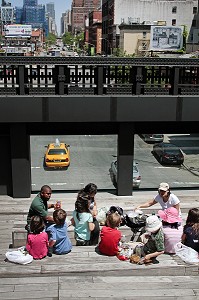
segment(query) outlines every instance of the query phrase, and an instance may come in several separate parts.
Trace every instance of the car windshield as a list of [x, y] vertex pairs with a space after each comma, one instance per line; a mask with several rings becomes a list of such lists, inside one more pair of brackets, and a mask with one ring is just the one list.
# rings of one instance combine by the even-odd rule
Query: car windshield
[[65, 155], [66, 154], [66, 150], [64, 149], [50, 149], [48, 153], [48, 155]]
[[180, 153], [180, 150], [174, 146], [173, 145], [169, 145], [165, 147], [165, 151], [168, 153], [172, 154], [176, 154]]

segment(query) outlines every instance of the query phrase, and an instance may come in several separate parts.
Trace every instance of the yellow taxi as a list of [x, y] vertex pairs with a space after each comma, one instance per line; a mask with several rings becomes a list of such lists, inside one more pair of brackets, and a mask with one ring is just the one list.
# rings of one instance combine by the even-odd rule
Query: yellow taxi
[[47, 146], [47, 149], [44, 158], [44, 166], [48, 168], [64, 168], [69, 166], [70, 164], [70, 152], [69, 148], [70, 146], [64, 143], [60, 143], [58, 139], [56, 139], [55, 143], [52, 143]]

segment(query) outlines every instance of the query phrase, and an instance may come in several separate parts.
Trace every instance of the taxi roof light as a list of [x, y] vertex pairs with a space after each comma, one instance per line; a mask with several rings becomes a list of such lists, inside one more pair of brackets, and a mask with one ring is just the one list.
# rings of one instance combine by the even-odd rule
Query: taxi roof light
[[60, 147], [60, 142], [58, 138], [56, 138], [54, 146], [56, 147]]

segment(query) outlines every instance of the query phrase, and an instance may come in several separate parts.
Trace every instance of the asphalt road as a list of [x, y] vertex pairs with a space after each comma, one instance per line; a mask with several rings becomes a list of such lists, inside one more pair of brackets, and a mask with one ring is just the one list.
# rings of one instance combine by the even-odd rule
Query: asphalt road
[[[31, 158], [32, 180], [32, 191], [38, 191], [43, 184], [49, 184], [55, 190], [77, 190], [81, 188], [89, 182], [95, 182], [99, 189], [114, 189], [110, 174], [110, 170], [111, 162], [116, 159], [117, 151], [117, 136], [110, 135], [98, 136], [93, 136], [88, 135], [84, 136], [31, 136]], [[139, 136], [135, 135], [135, 149], [134, 156], [139, 165], [140, 173], [142, 177], [140, 188], [157, 188], [159, 182], [164, 181], [169, 182], [171, 186], [176, 188], [185, 187], [195, 187], [199, 186], [199, 178], [183, 167], [163, 166], [155, 159], [151, 153], [153, 145], [145, 143]], [[43, 160], [47, 144], [54, 142], [57, 137], [63, 142], [70, 144], [71, 164], [67, 170], [54, 169], [45, 171], [43, 167]], [[198, 161], [199, 144], [199, 140], [197, 136], [183, 135], [165, 135], [165, 141], [169, 140], [181, 147], [184, 153], [186, 166], [191, 167], [196, 166]]]

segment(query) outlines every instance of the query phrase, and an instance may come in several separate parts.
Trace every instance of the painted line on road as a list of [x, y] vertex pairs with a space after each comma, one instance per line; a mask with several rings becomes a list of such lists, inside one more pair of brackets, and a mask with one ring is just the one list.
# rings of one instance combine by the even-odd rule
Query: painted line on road
[[192, 185], [190, 184], [195, 185], [199, 185], [199, 182], [173, 182], [173, 184], [184, 185], [184, 184], [188, 185]]
[[31, 167], [31, 169], [40, 169], [42, 167]]
[[160, 167], [155, 167], [153, 168], [162, 169], [166, 169], [164, 168], [168, 169], [171, 169], [173, 167], [169, 167], [159, 166]]
[[67, 183], [50, 183], [50, 185], [67, 185]]

